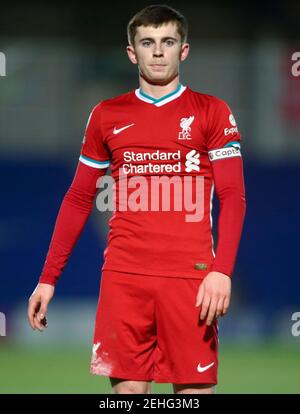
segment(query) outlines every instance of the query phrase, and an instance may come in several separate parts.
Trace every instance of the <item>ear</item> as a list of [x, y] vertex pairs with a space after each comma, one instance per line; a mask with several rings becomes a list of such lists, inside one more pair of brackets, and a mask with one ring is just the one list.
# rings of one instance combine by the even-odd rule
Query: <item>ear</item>
[[128, 56], [129, 59], [133, 64], [137, 64], [137, 60], [135, 52], [134, 47], [130, 45], [129, 44], [126, 48], [126, 49]]
[[185, 43], [181, 46], [180, 61], [184, 61], [188, 56], [190, 48], [190, 45], [187, 43]]

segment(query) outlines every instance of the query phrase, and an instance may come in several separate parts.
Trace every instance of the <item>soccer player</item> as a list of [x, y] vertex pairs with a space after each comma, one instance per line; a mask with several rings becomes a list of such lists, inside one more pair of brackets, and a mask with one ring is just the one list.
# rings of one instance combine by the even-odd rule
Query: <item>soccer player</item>
[[[93, 108], [87, 123], [78, 164], [74, 179], [62, 202], [45, 262], [38, 284], [29, 301], [28, 316], [32, 328], [42, 331], [47, 326], [46, 313], [58, 279], [91, 212], [96, 193], [109, 167], [115, 184], [114, 191], [115, 208], [109, 223], [110, 227], [104, 257], [91, 360], [91, 373], [110, 377], [113, 393], [151, 393], [151, 381], [172, 383], [175, 393], [213, 393], [217, 381], [218, 359], [218, 318], [226, 314], [230, 302], [231, 280], [241, 235], [246, 207], [242, 161], [240, 145], [241, 137], [233, 115], [227, 103], [216, 97], [191, 90], [179, 81], [179, 65], [189, 54], [186, 18], [178, 11], [166, 5], [151, 5], [140, 11], [130, 20], [127, 29], [129, 43], [127, 53], [130, 61], [139, 68], [139, 87], [123, 95], [102, 101]], [[220, 204], [220, 213], [218, 217], [218, 244], [215, 252], [212, 231], [211, 207], [214, 188]], [[195, 214], [191, 214], [191, 200], [196, 200]], [[165, 199], [173, 200], [174, 204], [166, 206]]]

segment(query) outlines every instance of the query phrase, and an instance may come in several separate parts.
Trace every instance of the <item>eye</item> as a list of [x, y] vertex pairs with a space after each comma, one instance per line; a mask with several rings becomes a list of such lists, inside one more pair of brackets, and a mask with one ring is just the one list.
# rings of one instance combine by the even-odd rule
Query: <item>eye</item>
[[175, 42], [173, 40], [169, 39], [167, 40], [165, 41], [167, 42], [165, 42], [168, 47], [169, 45], [169, 47], [174, 45]]
[[149, 41], [143, 41], [142, 44], [144, 47], [149, 47], [151, 44], [151, 42]]

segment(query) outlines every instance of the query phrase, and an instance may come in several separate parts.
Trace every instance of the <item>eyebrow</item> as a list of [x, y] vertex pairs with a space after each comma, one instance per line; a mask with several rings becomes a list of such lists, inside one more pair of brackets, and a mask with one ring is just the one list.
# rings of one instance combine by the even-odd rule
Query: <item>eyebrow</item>
[[[161, 40], [163, 41], [168, 40], [172, 40], [176, 42], [179, 40], [171, 36], [165, 36], [167, 37], [163, 37]], [[141, 42], [148, 40], [149, 41], [154, 41], [155, 39], [150, 37], [146, 37], [141, 39], [138, 41]]]

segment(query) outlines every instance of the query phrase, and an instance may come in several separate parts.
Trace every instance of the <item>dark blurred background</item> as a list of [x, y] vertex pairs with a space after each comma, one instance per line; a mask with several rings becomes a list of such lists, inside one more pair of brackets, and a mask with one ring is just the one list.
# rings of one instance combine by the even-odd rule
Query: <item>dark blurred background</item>
[[[31, 371], [38, 352], [48, 350], [50, 359], [52, 347], [57, 347], [61, 360], [66, 361], [62, 349], [73, 348], [74, 358], [69, 365], [83, 355], [86, 360], [78, 377], [66, 378], [59, 391], [76, 392], [80, 375], [87, 375], [93, 333], [94, 315], [97, 303], [103, 256], [110, 213], [100, 213], [95, 209], [56, 288], [56, 295], [48, 310], [49, 329], [42, 334], [32, 332], [27, 323], [26, 308], [28, 299], [36, 284], [45, 259], [60, 204], [73, 178], [89, 113], [100, 100], [121, 94], [138, 86], [137, 67], [130, 64], [125, 49], [127, 44], [126, 24], [139, 9], [158, 2], [131, 1], [122, 3], [100, 2], [3, 3], [0, 8], [0, 50], [6, 59], [5, 76], [0, 76], [0, 172], [2, 187], [0, 233], [1, 272], [0, 311], [6, 318], [6, 336], [0, 336], [0, 358], [6, 369], [0, 375], [0, 392], [56, 392], [56, 370], [53, 374], [53, 382], [43, 388], [31, 375], [17, 380], [20, 366], [24, 366], [24, 372]], [[229, 314], [220, 321], [220, 342], [224, 344], [224, 360], [236, 361], [239, 354], [243, 365], [249, 357], [239, 353], [244, 346], [250, 344], [257, 350], [248, 369], [252, 369], [252, 379], [237, 365], [237, 376], [244, 378], [245, 391], [282, 390], [285, 382], [292, 382], [295, 392], [300, 392], [300, 382], [296, 368], [299, 364], [300, 336], [292, 335], [292, 315], [300, 309], [300, 260], [298, 236], [300, 229], [300, 196], [298, 180], [300, 175], [300, 66], [296, 77], [292, 71], [292, 54], [300, 50], [300, 1], [241, 2], [229, 0], [196, 2], [182, 1], [164, 3], [180, 10], [189, 20], [190, 57], [181, 66], [181, 82], [195, 90], [217, 96], [229, 102], [242, 133], [247, 201], [247, 213], [233, 280], [232, 304]], [[282, 361], [286, 380], [265, 388], [274, 377], [272, 368], [274, 361]], [[231, 368], [222, 372], [225, 385], [220, 385], [221, 391], [236, 392]], [[98, 392], [98, 382], [86, 379], [79, 391]], [[271, 354], [275, 357], [269, 361], [269, 369], [258, 370]], [[214, 223], [216, 223], [218, 207], [215, 199]], [[290, 370], [286, 371], [288, 356]]]

